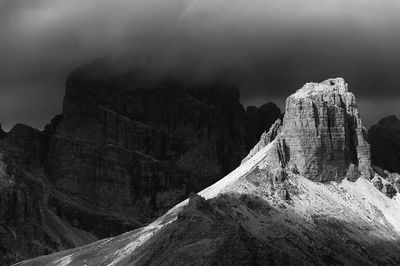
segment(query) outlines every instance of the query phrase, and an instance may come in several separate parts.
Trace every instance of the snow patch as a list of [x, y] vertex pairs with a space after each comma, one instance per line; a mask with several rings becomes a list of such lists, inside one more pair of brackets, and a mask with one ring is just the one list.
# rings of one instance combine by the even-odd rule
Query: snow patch
[[332, 78], [324, 81], [320, 83], [307, 83], [300, 89], [295, 92], [297, 93], [292, 94], [291, 97], [300, 98], [305, 98], [311, 95], [318, 94], [325, 91], [336, 91], [339, 93], [343, 94], [348, 92], [348, 86], [345, 82], [343, 78]]
[[238, 180], [243, 176], [247, 174], [263, 159], [274, 144], [275, 140], [262, 149], [247, 161], [225, 177], [206, 189], [202, 190], [199, 194], [200, 195], [207, 199], [215, 197], [222, 192], [225, 188], [229, 186]]
[[148, 226], [148, 227], [143, 228], [143, 230], [137, 233], [138, 237], [133, 241], [127, 245], [123, 248], [116, 251], [113, 255], [113, 256], [117, 258], [112, 262], [108, 264], [108, 266], [112, 266], [116, 265], [128, 256], [141, 245], [153, 236], [161, 227], [157, 228]]
[[55, 261], [54, 260], [54, 264], [55, 264], [59, 266], [65, 266], [69, 265], [72, 261], [73, 257], [73, 254], [66, 256], [59, 259]]

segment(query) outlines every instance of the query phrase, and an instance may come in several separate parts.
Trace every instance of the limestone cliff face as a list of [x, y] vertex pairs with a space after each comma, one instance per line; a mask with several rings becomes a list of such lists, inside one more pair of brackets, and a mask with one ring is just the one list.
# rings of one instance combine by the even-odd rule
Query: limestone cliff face
[[[344, 179], [349, 173], [352, 179], [357, 179], [359, 173], [370, 179], [370, 161], [369, 146], [366, 140], [365, 131], [362, 126], [354, 95], [348, 91], [347, 85], [341, 77], [336, 79], [330, 79], [318, 84], [314, 83], [309, 83], [287, 99], [286, 110], [280, 140], [289, 154], [287, 163], [295, 164], [300, 173], [312, 180], [323, 182]], [[354, 167], [358, 168], [358, 172], [354, 171]]]
[[32, 128], [22, 125], [16, 125], [0, 143], [0, 265], [9, 265], [22, 259], [26, 259], [36, 255], [48, 254], [63, 249], [71, 248], [95, 241], [97, 237], [88, 232], [75, 227], [57, 213], [57, 209], [51, 208], [49, 203], [57, 199], [62, 198], [72, 206], [77, 212], [81, 210], [82, 217], [90, 218], [90, 213], [82, 210], [84, 206], [75, 205], [72, 200], [52, 186], [44, 175], [40, 165], [46, 153], [48, 136]]
[[289, 166], [296, 168], [299, 173], [312, 180], [321, 182], [345, 179], [355, 180], [362, 176], [370, 180], [372, 176], [369, 145], [366, 140], [365, 130], [362, 126], [354, 95], [348, 91], [347, 84], [340, 78], [326, 80], [321, 83], [308, 83], [287, 99], [285, 113], [283, 121], [279, 128], [274, 127], [264, 136], [267, 140], [262, 138], [259, 145], [264, 146], [271, 141], [271, 136], [276, 136], [276, 144], [279, 155], [281, 167]]
[[96, 206], [107, 213], [116, 213], [128, 223], [144, 223], [152, 217], [156, 217], [167, 210], [191, 191], [196, 191], [216, 181], [235, 168], [256, 142], [261, 132], [280, 116], [280, 110], [271, 103], [258, 109], [251, 108], [246, 112], [239, 102], [239, 94], [236, 88], [226, 84], [214, 83], [186, 83], [172, 79], [153, 80], [146, 73], [134, 72], [121, 72], [108, 69], [104, 64], [95, 63], [84, 66], [71, 73], [67, 80], [62, 119], [56, 127], [54, 136], [51, 137], [45, 165], [46, 173], [57, 188], [84, 201], [95, 202]]

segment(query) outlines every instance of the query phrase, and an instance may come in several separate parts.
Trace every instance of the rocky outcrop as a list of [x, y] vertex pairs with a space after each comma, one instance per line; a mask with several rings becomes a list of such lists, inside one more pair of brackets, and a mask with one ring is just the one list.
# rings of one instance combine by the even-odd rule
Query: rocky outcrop
[[371, 181], [371, 182], [374, 186], [374, 187], [380, 191], [382, 191], [383, 187], [383, 183], [381, 178], [377, 176], [375, 176]]
[[393, 185], [389, 183], [385, 183], [383, 186], [382, 192], [387, 196], [387, 197], [392, 198], [397, 194], [397, 191]]
[[[81, 245], [98, 238], [114, 236], [146, 224], [186, 197], [192, 191], [197, 191], [211, 184], [235, 168], [256, 142], [261, 132], [270, 126], [280, 115], [279, 109], [271, 103], [258, 108], [249, 107], [246, 112], [240, 103], [238, 90], [233, 86], [216, 82], [191, 82], [157, 76], [142, 70], [122, 70], [103, 60], [83, 66], [72, 72], [67, 79], [63, 113], [54, 117], [43, 132], [24, 125], [17, 125], [8, 133], [0, 132], [0, 150], [21, 174], [17, 186], [1, 185], [0, 207], [5, 217], [14, 212], [13, 207], [31, 204], [34, 211], [23, 212], [25, 207], [20, 207], [15, 215], [18, 219], [3, 220], [2, 224], [8, 231], [7, 238], [19, 243], [26, 238], [18, 248], [8, 240], [0, 243], [0, 249], [8, 259], [0, 262], [8, 264], [23, 259]], [[17, 220], [32, 221], [25, 232], [13, 232], [22, 225]], [[35, 180], [35, 186], [30, 186], [27, 180]], [[2, 178], [10, 180], [12, 175]]]
[[378, 190], [379, 190], [387, 196], [391, 198], [393, 198], [399, 191], [400, 193], [400, 175], [396, 173], [390, 173], [389, 171], [381, 169], [381, 168], [376, 166], [372, 166], [373, 170], [374, 170], [375, 174], [374, 178], [371, 181]]
[[[283, 124], [281, 131], [280, 140], [289, 152], [288, 162], [296, 165], [300, 173], [312, 180], [321, 182], [344, 179], [353, 165], [358, 167], [358, 173], [366, 178], [371, 178], [369, 146], [365, 138], [365, 130], [362, 126], [354, 95], [348, 91], [347, 84], [340, 78], [327, 80], [321, 83], [309, 83], [287, 99], [286, 109]], [[357, 179], [357, 177], [351, 177], [351, 179]]]
[[400, 172], [400, 120], [394, 115], [381, 119], [378, 124], [374, 125], [369, 129], [368, 134], [368, 140], [371, 146], [371, 155], [373, 164], [378, 166], [391, 172]]
[[282, 123], [279, 121], [271, 128], [269, 133], [265, 133], [250, 156], [270, 142], [275, 135], [278, 156], [280, 160], [278, 167], [294, 167], [301, 174], [311, 180], [321, 182], [339, 180], [346, 178], [355, 181], [361, 176], [368, 179], [372, 179], [369, 145], [365, 139], [366, 135], [358, 111], [354, 95], [348, 91], [347, 84], [340, 78], [326, 80], [321, 83], [308, 83], [287, 99], [285, 113]]

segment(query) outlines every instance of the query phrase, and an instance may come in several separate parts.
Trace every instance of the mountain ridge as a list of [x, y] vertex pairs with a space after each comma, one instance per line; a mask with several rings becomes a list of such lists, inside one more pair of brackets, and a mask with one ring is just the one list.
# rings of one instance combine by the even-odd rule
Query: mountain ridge
[[[211, 265], [218, 263], [222, 265], [340, 265], [395, 265], [400, 263], [400, 199], [395, 196], [391, 198], [380, 191], [370, 179], [379, 177], [371, 165], [365, 135], [354, 97], [347, 92], [347, 86], [342, 79], [330, 79], [319, 84], [313, 83], [313, 93], [289, 96], [283, 123], [279, 122], [271, 128], [269, 134], [263, 136], [256, 150], [237, 168], [218, 182], [172, 208], [164, 215], [148, 226], [114, 238], [107, 239], [81, 248], [34, 259], [16, 265], [33, 265], [37, 264], [54, 265], [78, 265], [82, 263], [93, 265]], [[307, 162], [300, 160], [293, 152], [305, 155]], [[347, 149], [346, 143], [354, 144], [354, 149]], [[328, 163], [329, 167], [320, 167], [320, 162]], [[322, 107], [316, 111], [313, 104]], [[333, 90], [324, 90], [325, 85]], [[296, 119], [300, 115], [304, 120]], [[275, 130], [278, 124], [281, 130]], [[331, 114], [328, 110], [337, 111]]]

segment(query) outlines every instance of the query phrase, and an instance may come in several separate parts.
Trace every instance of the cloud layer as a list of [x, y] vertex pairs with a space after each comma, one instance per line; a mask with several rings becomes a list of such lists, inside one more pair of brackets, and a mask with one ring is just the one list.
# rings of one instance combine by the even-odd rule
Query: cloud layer
[[283, 1], [261, 0], [168, 0], [84, 0], [0, 0], [0, 49], [2, 56], [0, 63], [0, 121], [8, 127], [17, 122], [23, 122], [41, 128], [53, 115], [61, 110], [64, 80], [70, 70], [83, 63], [105, 55], [121, 56], [133, 60], [147, 60], [157, 67], [178, 72], [189, 71], [201, 77], [217, 77], [237, 83], [241, 89], [242, 99], [245, 104], [260, 104], [265, 101], [274, 100], [281, 104], [288, 95], [308, 81], [320, 81], [330, 77], [343, 76], [357, 96], [364, 120], [370, 124], [383, 116], [393, 113], [400, 114], [399, 91], [400, 77], [397, 73], [400, 68], [400, 3], [395, 0], [376, 1], [368, 0], [289, 0]]

